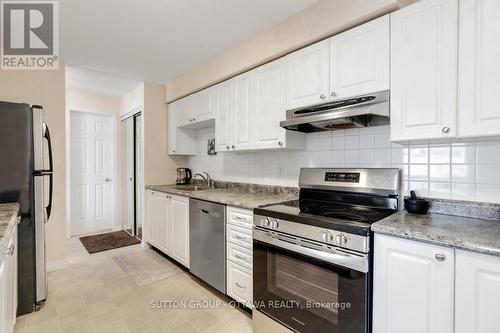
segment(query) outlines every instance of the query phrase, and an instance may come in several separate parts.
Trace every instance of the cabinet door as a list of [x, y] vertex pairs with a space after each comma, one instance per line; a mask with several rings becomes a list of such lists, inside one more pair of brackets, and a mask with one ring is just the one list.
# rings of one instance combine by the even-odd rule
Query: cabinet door
[[330, 63], [331, 67], [330, 82], [330, 97], [334, 99], [350, 97], [358, 95], [381, 91], [389, 89], [389, 52], [390, 48], [389, 41], [389, 15], [385, 16], [349, 30], [335, 36], [330, 39]]
[[252, 307], [253, 295], [253, 284], [252, 271], [240, 265], [234, 263], [230, 261], [227, 261], [227, 295], [239, 302], [246, 305], [248, 307]]
[[231, 134], [231, 111], [233, 107], [232, 88], [232, 80], [228, 80], [216, 86], [216, 96], [217, 100], [216, 105], [215, 137], [216, 145], [216, 151], [226, 151], [230, 149], [231, 142], [230, 132]]
[[192, 121], [192, 116], [194, 113], [194, 97], [193, 95], [189, 95], [177, 101], [178, 107], [178, 112], [176, 117], [177, 121], [177, 126], [180, 127], [187, 125]]
[[168, 121], [167, 119], [168, 125], [168, 153], [171, 154], [176, 154], [177, 152], [177, 144], [178, 140], [177, 133], [177, 121], [176, 116], [179, 103], [177, 100], [176, 102], [170, 103], [168, 106]]
[[391, 14], [391, 141], [398, 141], [454, 137], [456, 133], [457, 93], [458, 9], [458, 0], [425, 0], [406, 7]]
[[500, 307], [500, 258], [492, 256], [457, 250], [456, 253], [456, 290], [455, 325], [455, 333], [483, 333], [498, 332], [500, 325], [500, 317], [497, 312]]
[[233, 90], [234, 106], [233, 115], [231, 123], [232, 139], [231, 149], [242, 150], [251, 148], [252, 140], [252, 130], [254, 127], [251, 118], [251, 84], [252, 72], [238, 76], [233, 81], [234, 92]]
[[325, 102], [329, 95], [329, 50], [330, 48], [328, 39], [320, 42], [290, 54], [285, 58], [286, 64], [286, 87], [287, 109], [293, 109]]
[[199, 122], [208, 120], [214, 118], [214, 88], [207, 88], [193, 95], [194, 99], [194, 107], [192, 116], [190, 118], [191, 122]]
[[453, 249], [436, 246], [414, 241], [395, 238], [376, 234], [374, 248], [374, 279], [373, 302], [373, 333], [452, 333], [454, 326], [454, 253]]
[[171, 225], [171, 217], [170, 213], [171, 209], [171, 203], [170, 196], [163, 193], [156, 193], [155, 197], [156, 207], [157, 241], [157, 246], [160, 250], [166, 254], [171, 255], [172, 230]]
[[500, 100], [497, 95], [500, 90], [500, 42], [500, 25], [498, 24], [500, 15], [500, 0], [462, 0], [460, 4], [459, 63], [459, 129], [458, 136], [463, 137], [500, 135]]
[[157, 233], [156, 214], [156, 205], [154, 193], [153, 191], [147, 190], [146, 199], [146, 220], [147, 226], [146, 224], [148, 238], [147, 239], [148, 243], [156, 247], [156, 239], [158, 232]]
[[171, 256], [180, 263], [189, 269], [189, 198], [176, 196], [171, 196], [171, 213], [170, 222], [172, 226], [172, 249]]
[[286, 74], [286, 66], [285, 59], [282, 58], [257, 68], [253, 71], [254, 75], [254, 86], [252, 94], [254, 100], [253, 123], [255, 134], [255, 141], [254, 148], [261, 149], [279, 148], [285, 146], [285, 129], [280, 127], [280, 121], [286, 119], [286, 96], [285, 92], [286, 82], [285, 78]]

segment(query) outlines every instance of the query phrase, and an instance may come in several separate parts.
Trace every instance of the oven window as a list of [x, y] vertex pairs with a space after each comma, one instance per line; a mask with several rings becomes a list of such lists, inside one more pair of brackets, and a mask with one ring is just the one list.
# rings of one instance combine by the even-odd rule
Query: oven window
[[254, 304], [256, 309], [298, 332], [366, 333], [369, 326], [368, 318], [369, 308], [369, 275], [319, 260], [254, 240], [254, 267], [253, 271], [254, 289]]
[[338, 324], [338, 308], [334, 305], [338, 304], [338, 274], [332, 271], [316, 265], [280, 254], [268, 253], [268, 281], [269, 291], [283, 299], [294, 300], [298, 301], [302, 304], [311, 305], [310, 311], [316, 315], [334, 324]]

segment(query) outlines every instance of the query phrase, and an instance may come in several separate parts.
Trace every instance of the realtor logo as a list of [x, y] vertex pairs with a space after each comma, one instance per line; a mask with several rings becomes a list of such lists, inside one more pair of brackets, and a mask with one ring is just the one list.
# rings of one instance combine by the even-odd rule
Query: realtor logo
[[22, 69], [20, 70], [33, 69], [39, 70], [48, 69], [58, 69], [58, 1], [0, 1], [1, 13], [1, 69]]

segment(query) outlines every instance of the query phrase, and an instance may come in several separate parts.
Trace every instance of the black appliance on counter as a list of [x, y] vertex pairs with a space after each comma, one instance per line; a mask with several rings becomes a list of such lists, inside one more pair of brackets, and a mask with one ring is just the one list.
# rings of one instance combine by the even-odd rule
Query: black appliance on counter
[[40, 106], [32, 106], [25, 104], [6, 102], [0, 102], [0, 202], [19, 202], [21, 219], [18, 229], [18, 315], [27, 314], [38, 308], [47, 296], [45, 241], [45, 223], [50, 219], [52, 204], [53, 174], [52, 151], [49, 130], [44, 121], [44, 109]]
[[253, 271], [254, 323], [256, 332], [281, 331], [285, 327], [297, 332], [364, 333], [371, 331], [372, 264], [372, 239], [370, 229], [371, 224], [396, 212], [399, 206], [400, 174], [399, 169], [337, 169], [303, 168], [300, 173], [300, 200], [254, 209], [253, 247]]
[[176, 185], [184, 185], [189, 184], [191, 179], [192, 179], [192, 173], [190, 169], [189, 168], [181, 167], [177, 169]]

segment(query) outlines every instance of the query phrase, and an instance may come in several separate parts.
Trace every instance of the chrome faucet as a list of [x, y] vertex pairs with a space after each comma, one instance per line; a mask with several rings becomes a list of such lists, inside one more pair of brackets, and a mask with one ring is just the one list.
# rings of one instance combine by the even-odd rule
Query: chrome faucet
[[210, 187], [211, 181], [211, 179], [209, 175], [207, 174], [209, 173], [204, 172], [202, 172], [206, 174], [206, 177], [199, 173], [196, 173], [193, 178], [193, 179], [197, 177], [198, 176], [202, 178], [205, 182], [207, 187]]

